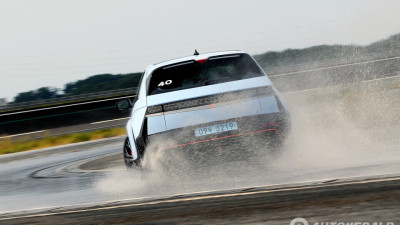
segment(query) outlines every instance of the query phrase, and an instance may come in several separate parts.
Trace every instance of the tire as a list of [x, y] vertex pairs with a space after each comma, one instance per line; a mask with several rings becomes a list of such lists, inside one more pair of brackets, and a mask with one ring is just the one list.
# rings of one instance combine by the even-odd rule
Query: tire
[[127, 169], [132, 169], [136, 168], [136, 164], [134, 160], [132, 158], [130, 142], [128, 137], [127, 137], [124, 142], [123, 152], [124, 162]]

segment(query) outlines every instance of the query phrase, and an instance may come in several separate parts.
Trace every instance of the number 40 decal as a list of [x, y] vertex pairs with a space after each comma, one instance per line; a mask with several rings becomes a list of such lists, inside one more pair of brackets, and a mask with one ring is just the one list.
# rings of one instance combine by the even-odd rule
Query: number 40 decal
[[168, 85], [172, 84], [172, 80], [167, 80], [164, 82], [165, 81], [160, 82], [158, 86], [161, 86]]

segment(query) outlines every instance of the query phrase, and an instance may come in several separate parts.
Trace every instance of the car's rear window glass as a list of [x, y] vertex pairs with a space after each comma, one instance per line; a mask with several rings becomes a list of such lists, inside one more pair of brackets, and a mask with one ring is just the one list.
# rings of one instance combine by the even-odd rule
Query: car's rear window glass
[[194, 60], [166, 66], [156, 69], [151, 75], [148, 93], [150, 95], [163, 93], [185, 89], [239, 80], [263, 76], [263, 74], [252, 58], [246, 54], [236, 54], [232, 55], [227, 55], [208, 58], [206, 61], [196, 61]]

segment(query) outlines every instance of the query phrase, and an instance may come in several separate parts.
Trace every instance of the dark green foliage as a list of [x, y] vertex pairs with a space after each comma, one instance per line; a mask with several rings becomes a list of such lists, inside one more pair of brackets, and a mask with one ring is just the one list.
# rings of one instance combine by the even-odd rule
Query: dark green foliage
[[353, 57], [362, 56], [363, 54], [378, 53], [384, 53], [386, 52], [400, 49], [400, 33], [392, 36], [387, 39], [376, 42], [366, 46], [346, 45], [325, 45], [315, 46], [303, 49], [288, 49], [281, 52], [269, 52], [262, 54], [254, 56], [263, 68], [278, 67], [289, 65], [307, 63], [311, 62], [328, 60], [333, 59]]
[[16, 103], [30, 101], [34, 101], [47, 99], [59, 97], [58, 92], [57, 94], [58, 90], [59, 89], [47, 87], [43, 87], [33, 91], [23, 92], [18, 94], [15, 98], [14, 102]]
[[348, 46], [336, 45], [331, 46], [325, 45], [320, 45], [299, 50], [297, 49], [288, 49], [281, 52], [269, 52], [259, 55], [255, 56], [256, 59], [264, 68], [269, 67], [283, 66], [292, 64], [296, 64], [307, 63], [311, 61], [319, 61], [337, 58], [345, 57], [349, 57], [366, 53], [365, 47], [349, 45]]
[[95, 75], [79, 81], [66, 84], [64, 90], [64, 95], [57, 95], [58, 89], [54, 89], [47, 87], [43, 87], [33, 91], [24, 92], [20, 93], [15, 97], [14, 102], [15, 103], [40, 100], [53, 98], [58, 97], [76, 95], [83, 94], [94, 93], [102, 91], [107, 91], [119, 89], [132, 88], [137, 88], [142, 73], [130, 73], [128, 74], [120, 74], [116, 75], [108, 74]]
[[400, 34], [395, 34], [397, 35], [392, 35], [390, 38], [380, 41], [373, 43], [370, 45], [366, 47], [369, 53], [372, 53], [385, 51], [398, 50], [400, 49]]
[[102, 91], [116, 90], [117, 89], [134, 88], [138, 86], [139, 81], [142, 74], [140, 73], [132, 73], [128, 74], [121, 75], [121, 74], [116, 75], [108, 74], [95, 75], [83, 80], [80, 80], [76, 82], [66, 84], [64, 90], [65, 95], [73, 95], [90, 93]]

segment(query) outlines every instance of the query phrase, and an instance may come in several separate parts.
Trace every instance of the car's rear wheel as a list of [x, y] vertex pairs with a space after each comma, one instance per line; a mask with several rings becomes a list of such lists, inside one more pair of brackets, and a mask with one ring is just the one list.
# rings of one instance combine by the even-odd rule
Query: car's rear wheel
[[133, 161], [131, 146], [130, 143], [129, 138], [126, 138], [124, 142], [123, 152], [124, 162], [128, 170], [129, 169], [133, 169], [138, 167], [137, 163], [134, 159]]

